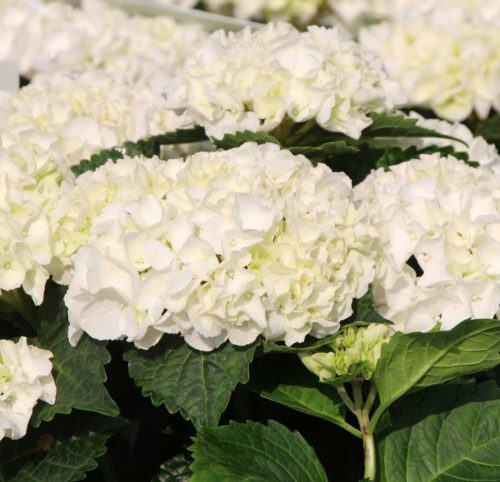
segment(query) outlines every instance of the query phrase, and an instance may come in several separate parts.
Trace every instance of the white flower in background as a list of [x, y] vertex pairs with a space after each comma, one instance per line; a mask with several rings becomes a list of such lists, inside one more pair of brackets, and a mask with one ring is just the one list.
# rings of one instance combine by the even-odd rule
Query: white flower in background
[[212, 34], [199, 50], [187, 58], [180, 75], [167, 90], [168, 107], [187, 111], [199, 125], [204, 126], [208, 135], [218, 138], [240, 130], [269, 131], [278, 126], [287, 117], [296, 122], [303, 122], [313, 119], [324, 129], [358, 138], [362, 130], [372, 122], [367, 113], [392, 109], [401, 99], [398, 85], [388, 79], [379, 60], [364, 50], [337, 29], [328, 29], [314, 26], [301, 33], [289, 24], [270, 24], [253, 33], [248, 28], [236, 33], [226, 33], [221, 30]]
[[200, 26], [193, 24], [180, 25], [170, 18], [162, 16], [154, 17], [132, 16], [99, 0], [83, 0], [80, 8], [60, 2], [46, 2], [39, 0], [0, 0], [0, 59], [19, 59], [22, 74], [30, 77], [39, 72], [69, 71], [82, 72], [91, 69], [104, 70], [123, 80], [144, 84], [160, 92], [167, 80], [182, 62], [189, 51], [207, 36]]
[[[83, 221], [84, 230], [90, 231], [89, 240], [74, 256], [74, 273], [65, 300], [69, 311], [71, 343], [75, 344], [84, 331], [96, 339], [125, 338], [143, 349], [157, 343], [163, 333], [180, 333], [191, 346], [201, 350], [212, 350], [227, 340], [236, 345], [249, 345], [261, 334], [270, 340], [283, 340], [289, 345], [303, 341], [307, 334], [323, 337], [338, 330], [340, 321], [352, 314], [352, 299], [364, 295], [373, 277], [372, 234], [365, 221], [365, 214], [351, 203], [351, 182], [343, 173], [334, 173], [321, 164], [314, 168], [304, 156], [296, 156], [271, 144], [259, 146], [251, 143], [234, 150], [196, 154], [185, 160], [169, 160], [151, 176], [152, 167], [158, 160], [126, 159], [84, 175], [80, 188], [92, 194], [88, 202], [96, 205], [96, 216], [91, 223]], [[144, 171], [140, 182], [127, 194], [118, 186], [130, 184], [133, 172]], [[81, 216], [89, 219], [90, 206]], [[158, 189], [150, 186], [153, 179], [157, 183]]]
[[500, 298], [500, 177], [483, 168], [473, 168], [452, 157], [442, 158], [437, 155], [424, 155], [419, 159], [392, 166], [387, 172], [382, 169], [374, 171], [354, 189], [355, 199], [364, 206], [378, 235], [381, 246], [381, 254], [377, 266], [374, 295], [381, 314], [396, 323], [395, 329], [407, 332], [429, 330], [439, 323], [448, 330], [466, 318], [491, 318], [499, 314]]
[[283, 21], [301, 25], [305, 25], [316, 22], [312, 21], [320, 16], [325, 6], [325, 0], [256, 0], [250, 2], [242, 0], [207, 0], [206, 5], [208, 10], [248, 20]]
[[189, 126], [191, 121], [164, 108], [164, 100], [162, 96], [151, 91], [147, 88], [120, 81], [107, 74], [97, 71], [90, 71], [80, 75], [74, 75], [61, 73], [39, 76], [29, 85], [19, 91], [5, 98], [0, 107], [0, 124], [3, 146], [18, 144], [26, 133], [34, 131], [54, 135], [52, 147], [63, 154], [69, 165], [73, 165], [103, 149], [120, 145], [126, 141], [136, 141], [142, 138]]
[[52, 365], [50, 360], [52, 353], [34, 346], [28, 345], [25, 337], [21, 337], [17, 343], [10, 340], [0, 340], [0, 440], [4, 438], [18, 439], [24, 436], [34, 407], [39, 399], [50, 404], [54, 404], [56, 395], [56, 387], [51, 373]]
[[408, 10], [402, 17], [361, 29], [359, 36], [360, 44], [378, 54], [383, 59], [389, 75], [400, 82], [409, 100], [409, 105], [432, 109], [439, 117], [452, 121], [462, 121], [475, 112], [480, 119], [487, 117], [491, 109], [500, 111], [500, 24], [500, 3], [482, 2], [472, 9], [475, 2], [441, 2], [436, 2], [425, 12]]

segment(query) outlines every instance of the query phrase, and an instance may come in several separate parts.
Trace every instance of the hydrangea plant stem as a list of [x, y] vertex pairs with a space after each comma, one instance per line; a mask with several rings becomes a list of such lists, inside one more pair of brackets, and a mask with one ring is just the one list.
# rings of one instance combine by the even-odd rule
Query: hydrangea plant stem
[[361, 430], [364, 450], [364, 461], [365, 463], [364, 478], [368, 480], [374, 481], [376, 473], [376, 454], [373, 432], [369, 430], [370, 422], [369, 412], [373, 403], [374, 398], [376, 394], [373, 383], [370, 389], [366, 402], [363, 400], [362, 389], [362, 381], [355, 380], [351, 382], [353, 391], [354, 405], [356, 412], [356, 416]]

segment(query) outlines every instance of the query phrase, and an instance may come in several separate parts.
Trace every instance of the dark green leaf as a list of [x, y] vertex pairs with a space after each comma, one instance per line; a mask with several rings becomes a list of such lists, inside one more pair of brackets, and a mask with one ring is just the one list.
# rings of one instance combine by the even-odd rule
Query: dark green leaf
[[496, 482], [500, 480], [500, 390], [493, 381], [478, 385], [468, 384], [463, 386], [450, 384], [434, 387], [405, 398], [400, 401], [397, 413], [391, 413], [391, 426], [383, 430], [379, 435], [379, 459], [382, 482], [452, 482], [456, 481], [479, 482]]
[[363, 130], [360, 141], [370, 138], [390, 138], [399, 137], [408, 138], [412, 137], [425, 138], [443, 138], [453, 140], [461, 143], [467, 145], [462, 139], [457, 138], [437, 132], [433, 130], [418, 126], [418, 119], [413, 118], [401, 113], [371, 113], [370, 116], [373, 120], [372, 124]]
[[194, 439], [194, 444], [190, 449], [193, 453], [194, 462], [191, 466], [194, 475], [190, 482], [268, 482], [272, 481], [287, 482], [327, 482], [327, 477], [314, 451], [298, 432], [293, 432], [279, 423], [270, 421], [268, 426], [250, 421], [244, 424], [232, 422], [227, 426], [202, 429]]
[[295, 410], [323, 419], [341, 426], [345, 426], [345, 408], [335, 388], [324, 384], [320, 384], [318, 378], [311, 373], [299, 362], [298, 358], [280, 355], [276, 357], [266, 357], [252, 369], [252, 375], [248, 386], [250, 390], [257, 392], [262, 397], [289, 407]]
[[296, 155], [301, 154], [312, 159], [320, 157], [321, 158], [332, 156], [358, 153], [360, 149], [354, 145], [350, 145], [346, 140], [333, 140], [317, 146], [294, 146], [289, 148], [290, 152]]
[[379, 395], [381, 403], [380, 411], [386, 408], [409, 390], [422, 388], [438, 384], [454, 378], [495, 367], [500, 361], [500, 322], [496, 320], [465, 320], [450, 331], [406, 334], [396, 333], [387, 344], [383, 345], [380, 359], [375, 370], [374, 379]]
[[106, 452], [106, 448], [105, 444], [108, 436], [103, 434], [91, 434], [81, 437], [75, 437], [68, 441], [63, 443], [59, 442], [44, 457], [39, 460], [34, 460], [24, 465], [22, 469], [9, 481], [13, 482], [69, 482], [78, 481], [84, 479], [86, 472], [93, 470], [97, 467], [96, 459]]
[[137, 386], [141, 386], [143, 395], [151, 397], [153, 404], [158, 405], [164, 404], [171, 413], [179, 411], [185, 419], [190, 420], [197, 428], [217, 424], [221, 415], [226, 408], [232, 393], [238, 383], [247, 383], [249, 375], [249, 365], [253, 358], [256, 346], [236, 347], [228, 343], [213, 352], [202, 352], [192, 349], [184, 342], [174, 337], [165, 337], [165, 341], [146, 352], [131, 349], [124, 355], [129, 364], [129, 372]]
[[133, 157], [138, 156], [152, 157], [160, 155], [160, 149], [162, 145], [172, 145], [197, 142], [208, 140], [203, 128], [198, 127], [192, 129], [180, 130], [166, 133], [154, 136], [134, 142], [127, 141], [120, 147], [115, 147], [103, 150], [91, 156], [90, 160], [83, 160], [78, 164], [71, 168], [74, 174], [78, 176], [88, 171], [94, 171], [109, 160], [114, 162], [127, 156]]
[[393, 324], [392, 322], [386, 319], [377, 313], [375, 309], [372, 288], [370, 287], [366, 294], [361, 298], [354, 300], [353, 307], [353, 314], [351, 318], [356, 321], [361, 321], [365, 323], [374, 323]]
[[484, 137], [486, 140], [488, 142], [496, 145], [497, 149], [500, 149], [500, 114], [496, 114], [485, 120], [478, 123], [475, 130], [476, 135]]
[[[73, 409], [95, 412], [105, 415], [114, 416], [118, 415], [118, 408], [109, 395], [104, 385], [106, 375], [104, 367], [111, 359], [105, 346], [87, 336], [83, 336], [77, 346], [73, 347], [69, 344], [67, 332], [69, 323], [67, 317], [67, 310], [62, 300], [56, 313], [52, 309], [40, 310], [41, 317], [37, 343], [40, 347], [52, 351], [53, 374], [57, 388], [56, 402], [54, 405], [40, 404], [33, 416], [31, 423], [36, 427], [43, 421], [50, 421], [57, 413], [68, 414]], [[52, 300], [48, 299], [47, 304]]]
[[229, 149], [238, 147], [247, 142], [254, 142], [258, 144], [270, 143], [274, 143], [280, 145], [280, 143], [275, 137], [270, 134], [266, 132], [256, 132], [245, 130], [247, 131], [241, 131], [234, 134], [225, 134], [223, 138], [219, 140], [213, 138], [211, 139], [215, 146], [219, 148], [225, 149]]

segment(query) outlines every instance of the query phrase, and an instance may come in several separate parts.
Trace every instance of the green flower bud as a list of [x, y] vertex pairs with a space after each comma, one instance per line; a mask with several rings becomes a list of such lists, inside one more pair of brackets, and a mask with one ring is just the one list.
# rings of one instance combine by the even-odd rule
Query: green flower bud
[[371, 324], [366, 327], [348, 327], [330, 344], [326, 348], [330, 350], [313, 353], [306, 353], [299, 355], [302, 362], [310, 371], [319, 377], [322, 382], [333, 380], [338, 377], [352, 374], [361, 368], [361, 376], [365, 379], [371, 379], [381, 353], [381, 346], [389, 340], [389, 331], [387, 325], [381, 324]]

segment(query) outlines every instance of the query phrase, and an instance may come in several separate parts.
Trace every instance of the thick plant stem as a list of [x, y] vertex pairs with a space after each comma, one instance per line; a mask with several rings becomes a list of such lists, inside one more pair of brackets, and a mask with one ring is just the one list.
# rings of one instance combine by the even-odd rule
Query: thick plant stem
[[365, 406], [363, 399], [361, 387], [362, 387], [362, 381], [353, 380], [352, 384], [353, 390], [354, 405], [359, 426], [361, 430], [364, 450], [364, 461], [365, 463], [364, 478], [374, 482], [376, 474], [376, 455], [374, 438], [373, 434], [369, 429], [370, 420], [369, 415], [369, 411], [373, 402], [371, 399], [374, 397], [371, 389], [368, 398], [369, 406]]

